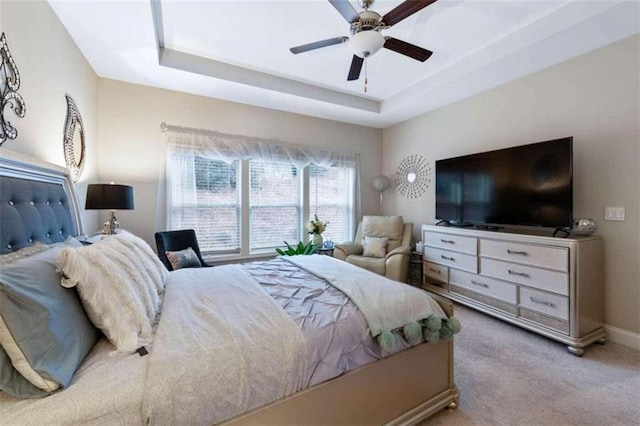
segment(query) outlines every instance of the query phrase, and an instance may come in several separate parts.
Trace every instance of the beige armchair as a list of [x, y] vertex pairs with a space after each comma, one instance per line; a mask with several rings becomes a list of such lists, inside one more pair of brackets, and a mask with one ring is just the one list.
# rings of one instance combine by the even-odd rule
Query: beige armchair
[[[411, 242], [413, 227], [413, 223], [404, 223], [402, 216], [364, 216], [362, 221], [359, 225], [354, 242], [336, 244], [333, 253], [334, 257], [397, 281], [406, 282], [408, 277], [411, 248]], [[369, 257], [363, 255], [363, 237], [388, 238], [385, 257]]]

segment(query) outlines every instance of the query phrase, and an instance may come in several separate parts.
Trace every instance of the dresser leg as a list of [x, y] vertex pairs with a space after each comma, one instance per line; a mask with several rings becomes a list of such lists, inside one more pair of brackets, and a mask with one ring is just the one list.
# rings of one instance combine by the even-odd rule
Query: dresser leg
[[599, 344], [603, 345], [607, 343], [607, 337], [602, 337], [596, 341]]
[[571, 346], [567, 346], [568, 351], [573, 355], [579, 357], [581, 357], [584, 353], [584, 348], [577, 347]]
[[459, 404], [459, 392], [455, 386], [452, 392], [453, 394], [453, 401], [448, 404], [447, 407], [449, 410], [453, 410], [458, 408]]

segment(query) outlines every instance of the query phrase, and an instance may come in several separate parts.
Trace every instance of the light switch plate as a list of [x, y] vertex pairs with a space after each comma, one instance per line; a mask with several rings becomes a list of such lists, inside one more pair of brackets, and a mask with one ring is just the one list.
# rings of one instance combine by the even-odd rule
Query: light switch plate
[[624, 221], [625, 219], [625, 208], [623, 207], [605, 207], [605, 214], [604, 219], [608, 221]]

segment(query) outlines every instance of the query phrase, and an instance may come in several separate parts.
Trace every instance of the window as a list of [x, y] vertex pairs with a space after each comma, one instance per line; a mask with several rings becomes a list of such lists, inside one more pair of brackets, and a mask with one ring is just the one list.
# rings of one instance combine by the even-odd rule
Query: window
[[301, 240], [308, 241], [309, 237], [305, 225], [316, 211], [320, 219], [329, 222], [324, 238], [338, 242], [352, 239], [357, 205], [357, 155], [353, 154], [330, 152], [316, 148], [282, 144], [255, 138], [249, 138], [212, 132], [169, 132], [168, 137], [168, 149], [166, 169], [166, 187], [160, 187], [159, 202], [166, 206], [164, 213], [159, 209], [158, 227], [162, 229], [195, 229], [201, 250], [206, 255], [231, 255], [235, 257], [245, 257], [253, 254], [272, 253], [275, 247], [281, 247], [284, 241], [294, 244]]
[[324, 239], [336, 242], [350, 241], [353, 237], [354, 199], [355, 168], [349, 167], [336, 167], [324, 168], [314, 165], [308, 166], [309, 174], [309, 181], [310, 217], [313, 218], [313, 214], [317, 212], [318, 218], [329, 223], [324, 235]]
[[301, 221], [300, 215], [301, 205], [299, 174], [296, 166], [288, 163], [272, 162], [250, 161], [250, 251], [257, 251], [283, 246], [283, 240], [292, 243], [296, 242], [300, 239]]
[[[191, 157], [187, 162], [191, 163], [194, 179], [180, 179], [181, 185], [173, 185], [172, 190], [172, 202], [170, 210], [170, 222], [173, 229], [195, 229], [201, 250], [204, 254], [216, 254], [240, 251], [240, 210], [238, 176], [238, 161], [233, 161], [231, 165], [219, 160], [208, 159], [201, 157]], [[194, 191], [188, 190], [195, 185]]]

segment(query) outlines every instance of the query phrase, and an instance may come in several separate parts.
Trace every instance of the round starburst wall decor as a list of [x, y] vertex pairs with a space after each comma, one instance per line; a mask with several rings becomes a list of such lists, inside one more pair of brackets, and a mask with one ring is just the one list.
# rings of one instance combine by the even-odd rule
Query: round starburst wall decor
[[415, 154], [404, 158], [396, 170], [395, 179], [396, 188], [399, 193], [404, 196], [412, 199], [417, 198], [424, 194], [429, 186], [430, 182], [431, 168], [426, 160], [420, 155]]

